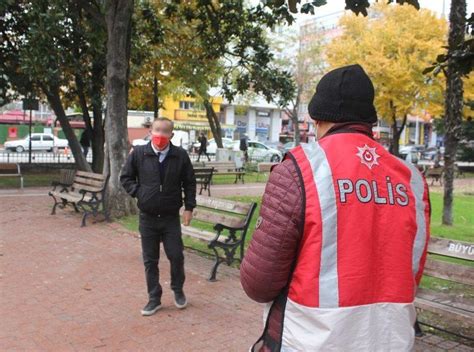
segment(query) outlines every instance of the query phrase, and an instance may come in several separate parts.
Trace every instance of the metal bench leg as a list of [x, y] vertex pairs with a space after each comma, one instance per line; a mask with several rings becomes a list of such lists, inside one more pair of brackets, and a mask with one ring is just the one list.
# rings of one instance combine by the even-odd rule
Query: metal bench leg
[[219, 257], [219, 254], [214, 246], [208, 246], [214, 251], [215, 255], [216, 259], [215, 258], [215, 263], [211, 271], [208, 281], [213, 282], [217, 281], [216, 278], [217, 270], [219, 266], [224, 260]]
[[415, 335], [416, 337], [420, 337], [424, 336], [424, 334], [419, 324], [418, 320], [417, 319], [414, 325]]
[[86, 225], [86, 221], [87, 217], [89, 214], [88, 212], [84, 212], [83, 219], [82, 217], [81, 227], [85, 227]]
[[55, 196], [50, 193], [49, 194], [54, 200], [55, 204], [53, 206], [52, 211], [50, 215], [55, 215], [56, 211], [56, 208], [59, 203], [56, 199]]

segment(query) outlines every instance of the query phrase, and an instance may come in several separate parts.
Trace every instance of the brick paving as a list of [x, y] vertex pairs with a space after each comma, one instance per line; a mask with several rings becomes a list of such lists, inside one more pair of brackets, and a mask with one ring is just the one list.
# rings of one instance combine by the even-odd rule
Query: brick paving
[[[138, 235], [127, 231], [117, 224], [96, 223], [80, 229], [80, 217], [69, 210], [58, 210], [56, 217], [49, 215], [51, 204], [45, 188], [22, 190], [0, 190], [0, 351], [246, 351], [261, 331], [261, 306], [249, 300], [241, 289], [236, 269], [220, 266], [217, 283], [210, 283], [206, 281], [212, 262], [191, 252], [186, 252], [186, 267], [187, 279], [185, 287], [189, 302], [188, 309], [180, 311], [174, 307], [169, 286], [169, 266], [166, 259], [160, 263], [164, 291], [163, 302], [164, 308], [152, 317], [141, 317], [140, 310], [147, 301]], [[417, 342], [416, 351], [474, 351], [464, 346], [429, 335]], [[225, 194], [260, 195], [264, 187], [214, 186], [213, 191], [216, 196]]]

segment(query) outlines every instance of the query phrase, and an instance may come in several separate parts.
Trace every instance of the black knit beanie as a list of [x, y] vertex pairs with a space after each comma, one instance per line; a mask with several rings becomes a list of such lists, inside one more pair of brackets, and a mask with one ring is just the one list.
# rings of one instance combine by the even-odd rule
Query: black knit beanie
[[374, 87], [370, 79], [361, 66], [357, 64], [339, 68], [331, 71], [322, 77], [316, 88], [316, 92], [309, 103], [308, 110], [310, 117], [315, 120], [333, 122], [337, 123], [344, 122], [356, 122], [375, 123], [377, 120], [377, 114], [373, 104], [374, 98]]

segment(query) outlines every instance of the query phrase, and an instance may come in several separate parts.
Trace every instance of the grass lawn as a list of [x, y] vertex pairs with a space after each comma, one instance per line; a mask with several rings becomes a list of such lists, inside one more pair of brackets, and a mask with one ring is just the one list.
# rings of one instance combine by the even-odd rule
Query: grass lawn
[[[51, 185], [51, 181], [59, 179], [59, 169], [57, 172], [39, 173], [23, 173], [24, 183], [24, 187], [43, 187]], [[11, 189], [20, 188], [20, 181], [18, 177], [0, 177], [0, 189]]]
[[431, 232], [433, 236], [445, 238], [462, 240], [472, 242], [474, 242], [474, 196], [470, 195], [462, 195], [456, 194], [454, 200], [454, 226], [446, 226], [441, 224], [443, 200], [443, 194], [432, 192], [430, 195], [432, 211], [431, 224]]

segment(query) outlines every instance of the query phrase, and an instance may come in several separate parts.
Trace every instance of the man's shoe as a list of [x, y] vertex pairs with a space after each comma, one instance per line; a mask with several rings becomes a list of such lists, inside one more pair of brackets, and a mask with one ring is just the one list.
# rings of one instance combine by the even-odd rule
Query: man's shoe
[[162, 308], [161, 303], [159, 302], [153, 301], [149, 301], [145, 307], [141, 310], [141, 314], [144, 316], [150, 316], [154, 314], [159, 310]]
[[187, 300], [185, 295], [184, 292], [175, 292], [174, 295], [175, 306], [179, 309], [183, 309], [186, 308], [187, 304]]

